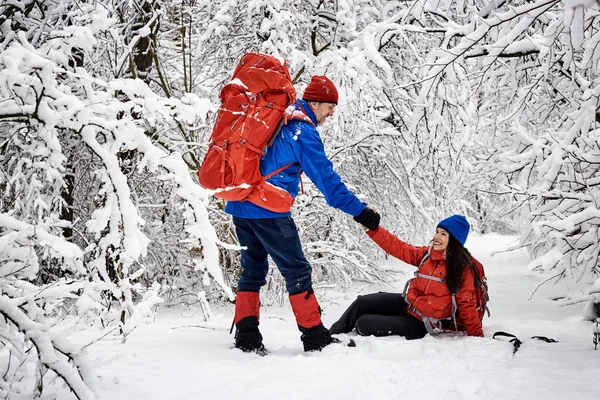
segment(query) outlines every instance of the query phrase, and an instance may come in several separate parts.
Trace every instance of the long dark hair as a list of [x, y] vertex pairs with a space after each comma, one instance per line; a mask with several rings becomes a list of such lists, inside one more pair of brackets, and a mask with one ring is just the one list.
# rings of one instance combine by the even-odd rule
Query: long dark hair
[[445, 255], [446, 269], [446, 284], [451, 293], [457, 293], [460, 288], [461, 278], [464, 272], [465, 268], [470, 268], [473, 273], [476, 273], [472, 256], [470, 253], [453, 235], [449, 234], [449, 241], [447, 246]]

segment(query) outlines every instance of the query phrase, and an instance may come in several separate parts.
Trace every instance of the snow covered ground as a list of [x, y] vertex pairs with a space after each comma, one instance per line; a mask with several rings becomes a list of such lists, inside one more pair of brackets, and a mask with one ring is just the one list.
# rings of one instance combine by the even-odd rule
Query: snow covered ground
[[[106, 339], [89, 347], [89, 357], [96, 360], [98, 380], [96, 389], [99, 399], [121, 400], [150, 399], [173, 400], [206, 399], [404, 399], [511, 399], [600, 399], [600, 350], [595, 351], [592, 342], [592, 323], [581, 318], [582, 303], [562, 307], [550, 299], [553, 286], [544, 286], [529, 300], [536, 285], [547, 277], [526, 271], [527, 254], [523, 252], [505, 252], [491, 256], [493, 251], [502, 250], [515, 238], [490, 235], [481, 237], [471, 236], [466, 245], [486, 267], [491, 295], [490, 308], [493, 316], [484, 320], [485, 338], [453, 337], [434, 338], [429, 336], [421, 340], [410, 341], [397, 337], [380, 338], [352, 336], [358, 345], [354, 348], [333, 344], [319, 353], [304, 353], [291, 310], [287, 307], [261, 309], [261, 327], [265, 344], [271, 353], [263, 357], [233, 349], [233, 337], [229, 333], [233, 308], [213, 309], [214, 319], [205, 323], [200, 317], [164, 310], [159, 313], [155, 323], [137, 328], [124, 345], [117, 339]], [[352, 292], [316, 291], [324, 309], [323, 320], [329, 327], [357, 295], [358, 289]], [[491, 339], [491, 334], [500, 330], [511, 332], [524, 341], [520, 349], [513, 357], [512, 344]], [[388, 287], [361, 287], [360, 293], [403, 290], [404, 282], [399, 280]], [[560, 342], [554, 344], [531, 339], [535, 335], [549, 336]], [[404, 264], [389, 260], [384, 266], [410, 271]], [[72, 399], [72, 395], [60, 391], [56, 399]]]

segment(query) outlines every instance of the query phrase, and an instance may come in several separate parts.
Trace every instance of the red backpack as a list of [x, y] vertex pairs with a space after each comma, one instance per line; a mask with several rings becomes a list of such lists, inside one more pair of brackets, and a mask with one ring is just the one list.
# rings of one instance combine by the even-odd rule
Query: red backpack
[[[273, 56], [257, 53], [248, 53], [241, 58], [233, 74], [231, 81], [224, 86], [220, 93], [221, 103], [211, 137], [211, 142], [200, 169], [197, 173], [201, 186], [207, 189], [216, 190], [216, 196], [228, 201], [248, 201], [275, 212], [288, 212], [294, 202], [294, 198], [286, 191], [265, 181], [287, 168], [290, 164], [286, 165], [266, 176], [262, 176], [259, 167], [261, 158], [265, 155], [281, 126], [289, 119], [284, 117], [287, 108], [295, 101], [295, 90], [285, 60]], [[298, 118], [296, 114], [290, 113], [289, 118]]]

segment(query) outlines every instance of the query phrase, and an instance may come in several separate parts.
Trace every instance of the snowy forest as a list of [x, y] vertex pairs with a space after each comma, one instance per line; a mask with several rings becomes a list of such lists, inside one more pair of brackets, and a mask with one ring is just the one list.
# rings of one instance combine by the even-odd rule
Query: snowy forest
[[[580, 303], [582, 312], [600, 300], [600, 5], [594, 0], [407, 0], [403, 1], [305, 0], [290, 2], [282, 0], [3, 0], [0, 5], [0, 370], [0, 399], [25, 390], [44, 391], [43, 377], [51, 373], [63, 380], [80, 400], [95, 398], [89, 387], [93, 368], [77, 346], [51, 329], [69, 316], [78, 315], [73, 330], [95, 325], [126, 340], [130, 332], [152, 316], [158, 304], [196, 306], [209, 319], [212, 305], [235, 300], [240, 251], [230, 217], [223, 212], [224, 203], [199, 185], [195, 174], [207, 149], [222, 87], [228, 82], [239, 59], [248, 52], [270, 53], [286, 59], [299, 95], [314, 74], [327, 75], [339, 88], [340, 100], [335, 115], [320, 131], [327, 153], [347, 185], [382, 216], [382, 225], [407, 240], [426, 244], [439, 218], [458, 213], [467, 215], [477, 233], [517, 234], [532, 258], [528, 268], [548, 275], [545, 286], [571, 282], [573, 290], [555, 299], [558, 303]], [[347, 215], [328, 206], [320, 192], [307, 180], [293, 210], [306, 255], [312, 265], [315, 287], [348, 286], [357, 281], [384, 282], [391, 272], [376, 267], [383, 253], [364, 239], [362, 228]], [[287, 301], [284, 281], [273, 268], [263, 299], [275, 305]]]

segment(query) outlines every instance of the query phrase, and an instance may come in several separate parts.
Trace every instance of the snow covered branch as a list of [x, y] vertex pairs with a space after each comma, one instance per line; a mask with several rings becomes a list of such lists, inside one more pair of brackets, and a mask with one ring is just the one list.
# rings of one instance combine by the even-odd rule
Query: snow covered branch
[[[90, 363], [85, 356], [81, 354], [81, 350], [71, 344], [58, 335], [48, 332], [48, 327], [34, 321], [16, 305], [14, 300], [5, 295], [0, 295], [0, 313], [8, 323], [13, 325], [20, 333], [19, 340], [24, 342], [18, 344], [22, 349], [27, 348], [26, 343], [30, 342], [35, 347], [39, 363], [59, 376], [68, 386], [79, 400], [92, 400], [96, 398], [88, 385], [93, 376]], [[10, 396], [10, 386], [0, 388], [0, 395]], [[16, 367], [11, 368], [9, 359], [8, 372]], [[19, 348], [15, 348], [19, 354], [23, 355]]]

